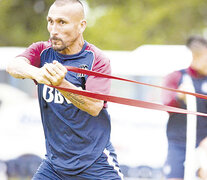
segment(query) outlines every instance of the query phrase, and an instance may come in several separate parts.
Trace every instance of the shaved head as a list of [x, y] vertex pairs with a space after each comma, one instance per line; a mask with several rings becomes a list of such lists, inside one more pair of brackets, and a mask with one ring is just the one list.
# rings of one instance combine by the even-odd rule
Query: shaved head
[[56, 0], [49, 9], [47, 18], [48, 24], [48, 30], [50, 34], [50, 39], [52, 44], [52, 48], [57, 51], [62, 52], [60, 53], [66, 54], [78, 52], [81, 50], [83, 43], [84, 45], [83, 33], [86, 27], [86, 21], [84, 17], [84, 9], [82, 3], [78, 0]]
[[84, 6], [83, 5], [81, 1], [79, 0], [55, 0], [55, 2], [53, 4], [57, 6], [63, 6], [69, 4], [77, 4], [77, 5], [80, 9], [80, 13], [83, 19], [85, 18]]
[[54, 4], [55, 3], [62, 5], [60, 4], [73, 3], [78, 3], [82, 5], [83, 6], [81, 1], [79, 0], [55, 0]]

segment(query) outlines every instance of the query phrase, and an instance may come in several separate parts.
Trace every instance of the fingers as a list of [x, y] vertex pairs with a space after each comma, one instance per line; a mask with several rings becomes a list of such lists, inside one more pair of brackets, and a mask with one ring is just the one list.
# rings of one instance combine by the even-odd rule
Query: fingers
[[55, 76], [57, 73], [53, 68], [51, 65], [51, 64], [46, 63], [43, 67], [44, 67], [44, 69], [48, 71], [48, 72], [51, 76]]
[[49, 81], [52, 86], [57, 80], [56, 74], [58, 74], [50, 67], [49, 63], [48, 65], [44, 65], [42, 68], [43, 77]]
[[41, 74], [40, 72], [41, 76], [40, 74], [41, 77], [38, 82], [41, 83], [46, 84], [53, 85], [57, 86], [61, 84], [62, 80], [64, 79], [67, 72], [67, 70], [63, 65], [56, 61], [52, 62], [54, 63], [46, 63], [41, 69]]
[[67, 72], [67, 68], [58, 62], [59, 61], [54, 60], [53, 62], [54, 66], [55, 64], [64, 75], [65, 76]]
[[47, 71], [43, 68], [39, 68], [37, 72], [35, 73], [34, 78], [38, 83], [43, 84], [52, 85], [52, 84], [49, 79], [48, 77], [47, 79], [47, 75], [44, 75], [48, 73], [49, 72], [45, 72]]

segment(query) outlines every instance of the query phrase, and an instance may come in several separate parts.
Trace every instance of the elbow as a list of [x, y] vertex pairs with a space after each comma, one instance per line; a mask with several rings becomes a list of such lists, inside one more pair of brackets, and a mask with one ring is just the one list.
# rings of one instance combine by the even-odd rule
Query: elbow
[[89, 114], [95, 117], [99, 115], [103, 107], [103, 102], [99, 102], [101, 103], [97, 103], [99, 104], [94, 107], [90, 109], [90, 112], [88, 112]]
[[9, 63], [6, 68], [6, 72], [10, 74], [12, 74], [12, 68], [13, 70], [11, 63]]
[[10, 61], [9, 62], [6, 67], [6, 72], [10, 74], [11, 75], [13, 75], [15, 71], [15, 67], [17, 63], [16, 62], [16, 58]]
[[14, 74], [15, 71], [12, 64], [10, 64], [12, 63], [8, 64], [6, 68], [6, 72], [10, 74], [11, 76], [15, 77], [15, 72]]
[[99, 115], [99, 114], [102, 109], [103, 108], [93, 108], [95, 109], [91, 109], [90, 112], [88, 112], [90, 115], [95, 117]]
[[101, 110], [97, 111], [93, 110], [94, 111], [89, 112], [90, 115], [95, 117], [98, 116]]
[[14, 65], [13, 67], [12, 63], [9, 63], [6, 68], [6, 72], [9, 73], [12, 77], [17, 78], [18, 78], [18, 77], [15, 70]]

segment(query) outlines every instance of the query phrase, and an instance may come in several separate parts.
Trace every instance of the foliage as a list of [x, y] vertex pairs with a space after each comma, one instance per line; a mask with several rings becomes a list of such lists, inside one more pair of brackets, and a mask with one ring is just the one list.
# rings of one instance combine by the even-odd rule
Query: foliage
[[1, 0], [0, 3], [1, 10], [0, 13], [1, 24], [0, 25], [0, 45], [3, 46], [26, 46], [32, 43], [33, 42], [41, 40], [47, 40], [48, 38], [48, 34], [46, 28], [46, 16], [49, 5], [49, 1], [33, 0], [35, 1], [21, 0]]
[[[84, 34], [85, 39], [103, 49], [126, 50], [132, 50], [143, 44], [183, 44], [188, 36], [192, 34], [204, 34], [207, 21], [207, 2], [200, 0], [175, 0], [171, 1], [155, 0], [144, 0], [140, 1], [136, 0], [98, 0], [88, 0], [90, 10], [88, 27]], [[0, 5], [1, 9], [0, 14], [0, 46], [26, 46], [36, 41], [48, 39], [48, 34], [46, 26], [46, 17], [49, 6], [54, 1], [50, 0], [35, 0], [31, 1], [25, 0], [0, 0]], [[94, 17], [96, 17], [96, 21], [94, 21]], [[93, 19], [94, 23], [90, 23]]]
[[[183, 44], [188, 36], [195, 33], [202, 34], [205, 29], [207, 20], [207, 2], [200, 0], [194, 1], [196, 0], [175, 0], [171, 1], [169, 0], [165, 1], [159, 0], [147, 0], [137, 1], [133, 0], [121, 1], [110, 1], [108, 0], [106, 4], [108, 10], [106, 14], [99, 19], [93, 27], [89, 28], [87, 33], [91, 35], [93, 34], [95, 42], [105, 49], [118, 49], [131, 50], [142, 44]], [[98, 5], [104, 6], [100, 1], [90, 0], [94, 7]]]

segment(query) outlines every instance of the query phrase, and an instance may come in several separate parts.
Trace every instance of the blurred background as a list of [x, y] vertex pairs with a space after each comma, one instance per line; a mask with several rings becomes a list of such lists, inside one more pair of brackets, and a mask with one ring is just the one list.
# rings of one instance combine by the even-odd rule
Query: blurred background
[[[140, 1], [136, 0], [88, 0], [83, 2], [85, 7], [88, 26], [84, 34], [84, 39], [102, 49], [111, 60], [112, 74], [121, 77], [157, 85], [162, 85], [163, 77], [172, 71], [188, 67], [192, 58], [190, 53], [187, 48], [183, 45], [188, 37], [193, 34], [197, 34], [207, 37], [207, 2], [202, 0], [176, 0], [172, 1], [168, 0], [164, 1], [160, 0], [144, 0]], [[32, 43], [38, 41], [44, 41], [48, 40], [47, 24], [46, 19], [48, 8], [55, 1], [49, 0], [0, 0], [0, 97], [0, 180], [23, 180], [31, 178], [45, 154], [44, 138], [39, 111], [36, 88], [34, 83], [30, 80], [21, 80], [15, 79], [8, 75], [5, 70], [7, 63], [14, 57], [22, 52], [28, 46]], [[166, 130], [166, 126], [168, 114], [164, 112], [133, 107], [109, 103], [109, 111], [111, 115], [112, 127], [112, 132], [111, 139], [117, 152], [122, 171], [127, 179], [135, 180], [142, 179], [149, 179], [160, 180], [164, 179], [164, 171], [162, 167], [165, 160], [167, 151]], [[144, 86], [112, 80], [112, 85], [111, 94], [113, 95], [158, 103], [161, 103], [161, 90]]]

